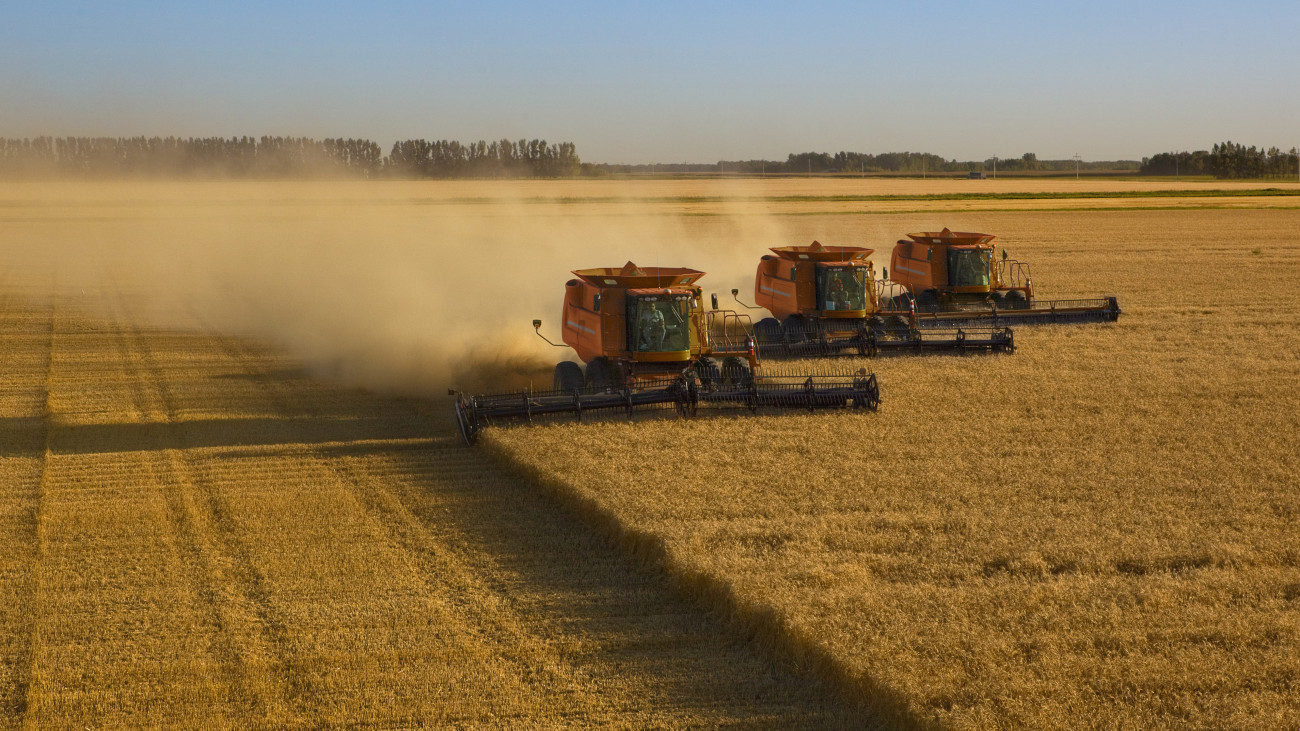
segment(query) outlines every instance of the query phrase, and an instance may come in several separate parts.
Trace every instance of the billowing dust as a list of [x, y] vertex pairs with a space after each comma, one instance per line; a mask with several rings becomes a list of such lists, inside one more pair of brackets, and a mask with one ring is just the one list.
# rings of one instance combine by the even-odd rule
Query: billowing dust
[[318, 375], [382, 391], [420, 395], [440, 393], [451, 387], [475, 391], [549, 386], [555, 362], [573, 358], [573, 350], [549, 346], [534, 334], [531, 320], [542, 319], [542, 332], [558, 343], [563, 286], [573, 269], [620, 266], [629, 259], [642, 266], [687, 266], [709, 272], [701, 284], [728, 303], [732, 286], [751, 294], [753, 269], [765, 247], [798, 243], [756, 204], [712, 204], [707, 215], [694, 214], [689, 200], [629, 193], [610, 183], [599, 201], [581, 197], [553, 198], [544, 183], [497, 183], [463, 187], [448, 183], [253, 183], [24, 185], [0, 188], [0, 262], [8, 272], [25, 269], [49, 275], [61, 297], [109, 316], [134, 318], [149, 326], [204, 330], [263, 339], [283, 348]]

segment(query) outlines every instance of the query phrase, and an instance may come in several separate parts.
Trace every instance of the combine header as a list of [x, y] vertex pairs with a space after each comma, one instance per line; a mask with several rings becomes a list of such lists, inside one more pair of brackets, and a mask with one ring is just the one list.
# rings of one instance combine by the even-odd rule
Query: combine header
[[537, 334], [554, 346], [572, 348], [584, 364], [564, 360], [556, 366], [551, 390], [488, 395], [457, 393], [456, 414], [464, 441], [473, 444], [482, 428], [500, 421], [570, 413], [577, 421], [594, 412], [622, 412], [629, 416], [648, 409], [674, 409], [682, 415], [694, 415], [699, 409], [832, 408], [877, 409], [880, 397], [875, 376], [864, 371], [847, 377], [773, 374], [761, 367], [749, 317], [731, 310], [703, 309], [702, 290], [696, 283], [705, 273], [687, 268], [638, 267], [629, 261], [624, 267], [577, 270], [566, 286], [562, 317], [562, 343], [553, 343], [540, 333], [541, 320], [532, 321]]
[[893, 249], [890, 268], [893, 288], [903, 290], [891, 297], [883, 297], [886, 310], [898, 315], [914, 314], [916, 321], [927, 327], [977, 323], [1115, 322], [1121, 313], [1116, 297], [1070, 300], [1036, 301], [1028, 263], [1008, 259], [1004, 249], [1000, 261], [995, 260], [995, 247], [990, 243], [996, 236], [981, 233], [953, 232], [946, 228], [941, 231], [908, 234], [908, 240], [899, 240]]
[[841, 355], [873, 356], [879, 352], [916, 352], [986, 350], [1012, 353], [1015, 347], [1011, 328], [991, 326], [920, 330], [913, 310], [889, 311], [881, 308], [881, 295], [869, 257], [873, 249], [848, 246], [825, 246], [815, 241], [809, 246], [775, 247], [760, 260], [755, 281], [755, 309], [765, 308], [772, 314], [755, 325], [757, 341], [763, 354], [802, 357]]

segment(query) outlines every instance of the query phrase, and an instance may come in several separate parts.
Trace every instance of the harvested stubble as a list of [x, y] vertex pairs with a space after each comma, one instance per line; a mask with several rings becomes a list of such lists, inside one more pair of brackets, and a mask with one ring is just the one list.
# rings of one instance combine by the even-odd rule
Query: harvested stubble
[[[650, 548], [679, 583], [850, 690], [860, 700], [900, 719], [955, 728], [1026, 727], [1252, 728], [1300, 725], [1300, 465], [1300, 340], [1300, 214], [1292, 212], [1171, 212], [995, 214], [964, 218], [958, 228], [999, 232], [1014, 254], [1033, 261], [1040, 296], [1116, 292], [1126, 312], [1117, 325], [1020, 327], [1015, 356], [877, 359], [884, 401], [881, 412], [489, 431], [490, 447], [608, 524], [629, 544]], [[901, 217], [888, 222], [895, 231], [921, 229], [929, 222]], [[829, 218], [817, 221], [823, 231], [850, 231], [853, 223]]]
[[65, 301], [29, 298], [0, 307], [0, 333], [6, 354], [0, 393], [0, 727], [47, 728], [118, 727], [244, 728], [395, 727], [518, 727], [847, 726], [856, 722], [820, 686], [765, 661], [734, 632], [673, 595], [661, 578], [639, 571], [610, 544], [459, 441], [448, 418], [424, 415], [412, 403], [324, 385], [305, 377], [293, 362], [232, 338], [141, 330], [127, 296], [108, 290], [98, 318], [87, 318]]

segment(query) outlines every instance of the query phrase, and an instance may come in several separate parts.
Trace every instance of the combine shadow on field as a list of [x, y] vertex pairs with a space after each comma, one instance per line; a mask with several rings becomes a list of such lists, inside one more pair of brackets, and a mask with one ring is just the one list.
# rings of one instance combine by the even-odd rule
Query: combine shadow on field
[[[475, 576], [512, 607], [531, 633], [555, 647], [575, 648], [559, 655], [559, 660], [601, 692], [620, 699], [629, 727], [721, 726], [799, 728], [886, 728], [876, 712], [846, 701], [835, 688], [766, 654], [760, 641], [674, 591], [666, 575], [620, 548], [612, 539], [527, 480], [513, 475], [483, 450], [463, 446], [453, 418], [451, 399], [399, 400], [339, 392], [325, 392], [312, 408], [326, 412], [312, 418], [296, 416], [280, 420], [238, 420], [226, 425], [202, 422], [153, 429], [113, 427], [102, 432], [77, 431], [84, 450], [98, 443], [147, 446], [151, 440], [180, 447], [210, 446], [238, 448], [256, 441], [258, 456], [300, 457], [305, 445], [319, 458], [340, 460], [334, 474], [364, 477], [367, 463], [381, 466], [388, 505], [398, 504], [440, 541], [433, 545], [409, 544], [413, 565], [438, 565], [419, 556], [421, 551], [439, 552], [450, 546], [479, 569]], [[901, 716], [888, 714], [896, 727]]]
[[47, 429], [46, 418], [33, 416], [34, 417], [0, 417], [0, 457], [36, 457], [44, 454]]
[[[545, 626], [585, 645], [601, 648], [579, 670], [611, 686], [627, 683], [638, 687], [643, 706], [632, 710], [636, 725], [661, 726], [682, 725], [671, 713], [695, 708], [704, 713], [688, 722], [693, 725], [796, 728], [922, 727], [895, 707], [885, 709], [863, 708], [820, 679], [794, 669], [760, 649], [767, 644], [679, 594], [657, 567], [628, 553], [609, 536], [527, 479], [513, 474], [484, 450], [462, 446], [448, 406], [427, 418], [434, 434], [428, 445], [398, 445], [385, 455], [385, 465], [396, 465], [397, 483], [413, 486], [407, 495], [395, 487], [395, 495], [416, 518], [442, 532], [453, 526], [465, 544], [490, 557], [497, 570], [484, 577], [503, 596], [531, 609]], [[438, 479], [430, 464], [450, 466], [450, 473], [492, 475], [494, 479], [464, 483]], [[349, 445], [328, 446], [329, 453], [347, 454]]]

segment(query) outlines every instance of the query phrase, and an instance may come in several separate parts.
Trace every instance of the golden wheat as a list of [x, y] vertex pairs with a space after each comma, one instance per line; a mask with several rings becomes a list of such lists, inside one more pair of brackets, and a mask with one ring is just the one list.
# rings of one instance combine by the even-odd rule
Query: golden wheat
[[[0, 185], [0, 326], [6, 353], [0, 391], [0, 724], [19, 726], [534, 726], [865, 725], [875, 718], [964, 726], [1238, 726], [1297, 725], [1296, 432], [1298, 212], [1262, 209], [1286, 199], [1198, 198], [1198, 204], [1256, 210], [1034, 212], [1077, 205], [1121, 208], [1132, 200], [977, 202], [1016, 213], [970, 211], [973, 201], [837, 203], [827, 196], [1018, 191], [1217, 189], [1228, 183], [826, 180], [725, 181]], [[989, 231], [1033, 267], [1042, 296], [1119, 295], [1126, 313], [1116, 326], [1018, 328], [1015, 356], [876, 360], [886, 402], [878, 415], [827, 414], [498, 430], [481, 452], [459, 448], [442, 401], [394, 401], [309, 376], [421, 394], [563, 352], [530, 347], [529, 318], [552, 320], [569, 269], [637, 261], [703, 267], [710, 289], [747, 288], [765, 247], [811, 241], [876, 246], [879, 265], [902, 233], [941, 227]], [[639, 570], [590, 525], [667, 569], [662, 577]], [[722, 625], [670, 593], [664, 581], [730, 620]], [[773, 656], [794, 662], [841, 692], [770, 663]], [[497, 456], [539, 483], [503, 476]]]
[[[906, 721], [938, 721], [951, 728], [1098, 726], [1242, 728], [1300, 724], [1300, 553], [1295, 517], [1300, 511], [1300, 399], [1293, 386], [1300, 381], [1300, 215], [1292, 212], [1155, 212], [950, 215], [951, 227], [999, 233], [1014, 253], [1033, 262], [1039, 294], [1067, 297], [1116, 292], [1126, 312], [1116, 325], [1019, 327], [1015, 356], [881, 359], [872, 364], [881, 379], [884, 404], [877, 415], [828, 414], [499, 430], [489, 437], [492, 447], [585, 508], [614, 522], [630, 542], [658, 544], [666, 567], [707, 602], [735, 613], [789, 652], [818, 659], [825, 673], [854, 689], [863, 701]], [[830, 231], [833, 243], [859, 243], [853, 222], [829, 218], [799, 223], [803, 240]], [[883, 217], [899, 233], [932, 225], [925, 218]]]

